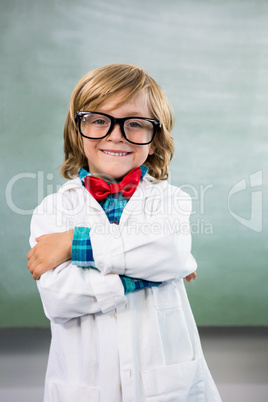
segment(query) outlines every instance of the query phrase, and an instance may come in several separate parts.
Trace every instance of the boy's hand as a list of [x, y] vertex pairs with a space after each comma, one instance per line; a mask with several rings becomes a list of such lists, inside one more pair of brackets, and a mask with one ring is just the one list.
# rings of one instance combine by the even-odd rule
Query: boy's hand
[[31, 273], [33, 277], [33, 279], [38, 280], [43, 273], [56, 267], [67, 260], [71, 259], [71, 251], [73, 235], [74, 230], [64, 232], [60, 233], [46, 234], [36, 238], [37, 244], [31, 249], [27, 255], [28, 262], [27, 266]]
[[191, 282], [191, 280], [195, 280], [197, 276], [196, 272], [194, 272], [184, 278], [182, 279], [186, 279], [187, 282]]

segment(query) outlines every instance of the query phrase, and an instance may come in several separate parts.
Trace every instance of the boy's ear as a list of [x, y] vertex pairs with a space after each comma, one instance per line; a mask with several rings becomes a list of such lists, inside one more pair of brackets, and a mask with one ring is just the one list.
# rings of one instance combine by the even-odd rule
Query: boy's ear
[[148, 155], [153, 155], [153, 154], [155, 150], [155, 146], [152, 144], [150, 144], [149, 152]]

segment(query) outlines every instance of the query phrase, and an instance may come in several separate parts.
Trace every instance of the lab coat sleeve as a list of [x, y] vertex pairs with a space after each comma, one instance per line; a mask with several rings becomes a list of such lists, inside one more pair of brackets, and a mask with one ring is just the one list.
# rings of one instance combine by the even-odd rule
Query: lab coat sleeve
[[[84, 269], [73, 265], [71, 261], [67, 261], [56, 268], [45, 273], [41, 277], [37, 282], [38, 287], [46, 316], [51, 320], [55, 322], [65, 322], [73, 318], [81, 316], [100, 312], [105, 313], [118, 307], [126, 303], [126, 299], [124, 295], [124, 289], [119, 276], [114, 273], [104, 276], [98, 271], [94, 269]], [[43, 234], [66, 231], [70, 227], [63, 211], [71, 208], [67, 198], [58, 193], [46, 197], [40, 205], [34, 212], [31, 223], [30, 246], [34, 247], [37, 237]]]
[[91, 239], [94, 259], [97, 267], [105, 276], [111, 272], [116, 273], [134, 278], [139, 278], [152, 281], [165, 281], [183, 278], [196, 270], [197, 266], [196, 262], [191, 253], [191, 238], [189, 218], [192, 207], [191, 198], [179, 189], [167, 195], [163, 195], [159, 208], [144, 215], [142, 220], [136, 215], [129, 219], [126, 225], [118, 226], [112, 224], [106, 228], [103, 232], [97, 232], [91, 231]]

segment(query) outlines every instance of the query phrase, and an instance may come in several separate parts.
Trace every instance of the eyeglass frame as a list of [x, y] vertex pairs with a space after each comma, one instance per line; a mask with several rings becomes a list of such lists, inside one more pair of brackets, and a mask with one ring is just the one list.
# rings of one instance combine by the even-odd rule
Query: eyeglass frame
[[[123, 136], [126, 140], [127, 141], [133, 144], [138, 145], [146, 145], [151, 144], [153, 140], [157, 131], [157, 130], [161, 128], [161, 123], [159, 120], [155, 119], [147, 118], [143, 117], [133, 116], [121, 118], [116, 118], [110, 115], [104, 113], [92, 111], [77, 111], [76, 114], [76, 121], [78, 121], [78, 126], [80, 134], [84, 137], [89, 139], [98, 140], [102, 139], [108, 136], [113, 131], [115, 124], [119, 124], [120, 129]], [[89, 113], [101, 115], [109, 118], [111, 122], [111, 125], [108, 131], [104, 136], [96, 138], [97, 137], [89, 137], [84, 135], [81, 130], [81, 117]], [[124, 122], [130, 119], [139, 119], [148, 121], [152, 123], [153, 125], [153, 133], [152, 138], [149, 142], [145, 143], [137, 143], [130, 140], [127, 137], [124, 130]]]

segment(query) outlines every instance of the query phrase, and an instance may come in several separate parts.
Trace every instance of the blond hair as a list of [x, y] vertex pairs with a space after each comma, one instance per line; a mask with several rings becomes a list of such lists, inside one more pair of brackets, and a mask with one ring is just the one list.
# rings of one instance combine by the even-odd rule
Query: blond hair
[[149, 108], [154, 118], [161, 122], [161, 127], [156, 134], [152, 144], [154, 150], [153, 154], [148, 156], [144, 164], [149, 168], [148, 173], [156, 179], [163, 180], [168, 178], [168, 168], [174, 152], [173, 138], [170, 133], [172, 129], [174, 121], [172, 109], [164, 92], [158, 84], [141, 68], [134, 65], [120, 63], [118, 64], [113, 64], [98, 68], [88, 73], [78, 82], [72, 94], [64, 128], [64, 143], [65, 161], [61, 167], [61, 173], [65, 178], [70, 179], [78, 174], [79, 169], [83, 167], [88, 170], [88, 162], [84, 150], [82, 138], [78, 131], [76, 120], [76, 112], [84, 110], [96, 111], [101, 106], [110, 101], [115, 99], [120, 94], [119, 101], [115, 107], [117, 107], [129, 100], [142, 91], [146, 94]]

